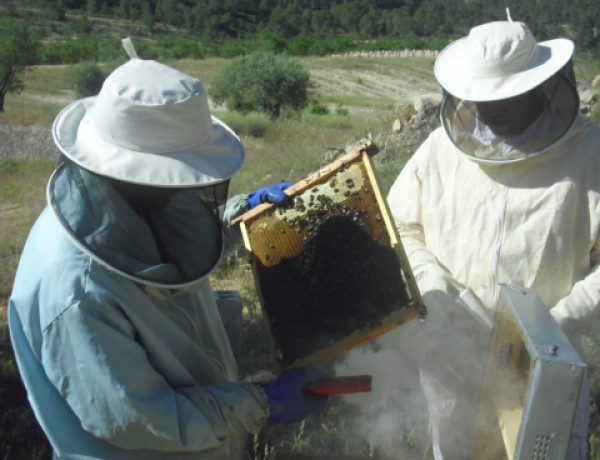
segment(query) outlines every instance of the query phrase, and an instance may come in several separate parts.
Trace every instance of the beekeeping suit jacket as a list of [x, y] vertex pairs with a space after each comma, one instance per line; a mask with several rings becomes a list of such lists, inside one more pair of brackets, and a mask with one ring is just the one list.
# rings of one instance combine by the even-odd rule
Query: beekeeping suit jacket
[[[598, 264], [600, 257], [600, 129], [580, 116], [571, 130], [557, 145], [539, 156], [521, 162], [502, 165], [488, 165], [476, 162], [465, 156], [450, 141], [442, 127], [434, 131], [409, 161], [390, 190], [388, 201], [403, 244], [433, 322], [437, 321], [435, 312], [461, 309], [456, 299], [468, 288], [492, 316], [498, 297], [498, 284], [503, 283], [522, 284], [535, 290], [559, 324], [577, 347], [579, 335], [599, 331], [600, 275]], [[452, 329], [453, 314], [442, 314], [442, 331]], [[472, 331], [458, 339], [467, 341], [477, 334]], [[449, 396], [448, 406], [455, 404]], [[451, 360], [459, 356], [445, 356]]]
[[[230, 449], [237, 433], [256, 433], [266, 421], [268, 410], [265, 393], [256, 386], [237, 382], [237, 367], [206, 275], [182, 284], [186, 272], [194, 274], [194, 263], [206, 256], [193, 243], [203, 228], [203, 211], [181, 194], [176, 195], [167, 209], [153, 212], [153, 221], [179, 266], [161, 262], [155, 238], [143, 222], [108, 183], [70, 164], [56, 170], [47, 189], [51, 206], [44, 210], [32, 229], [22, 255], [9, 304], [10, 331], [17, 362], [35, 414], [58, 456], [65, 458], [148, 459], [166, 458], [223, 459], [235, 458]], [[245, 209], [244, 197], [231, 198], [224, 216], [226, 221]], [[224, 240], [229, 246], [237, 241], [232, 229]], [[153, 279], [172, 284], [175, 288], [160, 287]], [[124, 276], [123, 269], [140, 276]]]

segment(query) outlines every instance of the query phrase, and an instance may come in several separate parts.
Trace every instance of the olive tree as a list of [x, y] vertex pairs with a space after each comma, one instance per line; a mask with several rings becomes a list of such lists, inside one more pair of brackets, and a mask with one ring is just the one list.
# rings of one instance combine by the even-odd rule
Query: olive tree
[[14, 92], [18, 94], [25, 87], [20, 77], [27, 67], [35, 62], [37, 52], [39, 43], [35, 37], [28, 29], [27, 25], [16, 21], [9, 20], [0, 22], [0, 112], [4, 112], [4, 101], [5, 97], [8, 92]]
[[214, 78], [208, 91], [215, 103], [220, 104], [224, 103], [228, 109], [244, 113], [252, 111], [261, 111], [267, 114], [272, 119], [278, 118], [282, 108], [299, 109], [307, 105], [310, 86], [310, 74], [297, 60], [282, 56], [278, 56], [270, 52], [259, 52], [235, 58], [230, 65]]

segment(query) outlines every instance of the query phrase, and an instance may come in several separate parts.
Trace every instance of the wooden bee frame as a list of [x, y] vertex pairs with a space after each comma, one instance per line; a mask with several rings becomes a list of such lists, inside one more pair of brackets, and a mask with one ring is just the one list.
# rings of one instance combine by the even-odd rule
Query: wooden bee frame
[[370, 143], [347, 154], [284, 191], [291, 198], [285, 206], [262, 204], [238, 218], [245, 245], [251, 255], [253, 271], [271, 348], [280, 370], [322, 364], [361, 344], [369, 341], [403, 323], [425, 314], [425, 309], [405, 253], [397, 234], [386, 201], [380, 191], [370, 157], [379, 150]]

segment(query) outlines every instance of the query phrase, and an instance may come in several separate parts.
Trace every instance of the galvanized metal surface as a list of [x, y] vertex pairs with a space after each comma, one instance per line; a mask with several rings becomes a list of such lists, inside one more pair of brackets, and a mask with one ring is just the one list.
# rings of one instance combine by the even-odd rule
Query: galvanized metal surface
[[501, 285], [500, 290], [500, 301], [496, 315], [488, 365], [484, 384], [475, 440], [471, 453], [471, 460], [485, 458], [496, 460], [553, 460], [566, 459], [569, 442], [581, 385], [586, 365], [533, 289], [512, 285]]

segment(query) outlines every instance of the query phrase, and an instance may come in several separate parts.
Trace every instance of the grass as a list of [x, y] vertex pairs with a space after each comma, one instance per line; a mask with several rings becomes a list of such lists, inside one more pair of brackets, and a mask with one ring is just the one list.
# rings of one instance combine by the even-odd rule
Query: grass
[[338, 59], [331, 59], [327, 57], [304, 57], [300, 60], [309, 68], [318, 68], [322, 70], [334, 69], [338, 70], [351, 71], [363, 70], [366, 71], [374, 69], [378, 74], [385, 75], [401, 73], [414, 75], [419, 74], [430, 76], [432, 71], [432, 60], [429, 58], [416, 58], [396, 57], [392, 59], [388, 59], [375, 57], [361, 57]]
[[[333, 113], [322, 115], [311, 114], [306, 111], [299, 115], [288, 116], [268, 125], [261, 121], [261, 116], [254, 114], [243, 116], [215, 111], [215, 115], [227, 123], [241, 127], [241, 138], [245, 145], [247, 154], [246, 163], [239, 174], [232, 179], [231, 186], [232, 193], [245, 193], [261, 186], [280, 181], [297, 181], [324, 165], [324, 155], [328, 150], [343, 148], [348, 141], [364, 138], [370, 133], [377, 133], [392, 123], [390, 116], [375, 117], [344, 115]], [[245, 133], [254, 129], [260, 131], [260, 137], [255, 137]], [[247, 121], [255, 128], [247, 127]]]
[[264, 138], [269, 132], [273, 130], [274, 124], [263, 114], [257, 113], [241, 114], [237, 112], [233, 112], [213, 110], [213, 114], [224, 122], [240, 137]]
[[573, 59], [575, 75], [578, 82], [591, 83], [596, 76], [600, 75], [600, 62], [597, 55], [586, 51], [576, 51]]
[[344, 106], [344, 105], [357, 106], [368, 108], [389, 108], [391, 102], [387, 99], [363, 95], [355, 95], [333, 94], [332, 95], [322, 96], [320, 99], [321, 103], [326, 104], [338, 104]]
[[55, 163], [38, 161], [0, 161], [0, 310], [6, 307], [19, 257], [27, 235], [35, 219], [45, 205], [45, 185]]
[[23, 245], [30, 228], [38, 214], [45, 205], [45, 183], [55, 164], [37, 161], [6, 161], [0, 161], [0, 404], [2, 408], [0, 415], [0, 459], [40, 459], [49, 458], [50, 450], [27, 402], [25, 391], [18, 374], [9, 340], [5, 321], [7, 301], [12, 287], [12, 283]]

